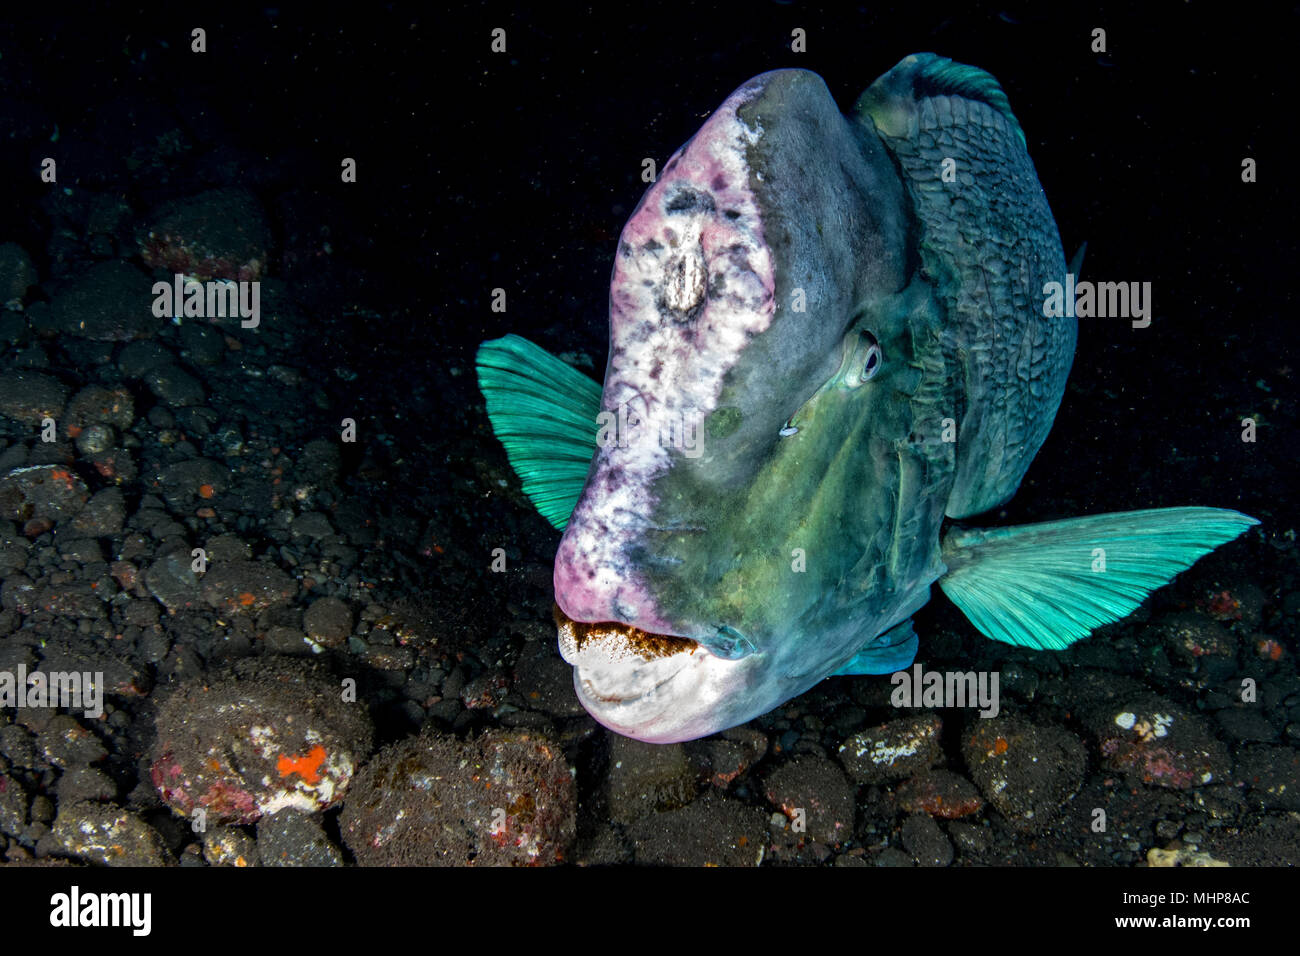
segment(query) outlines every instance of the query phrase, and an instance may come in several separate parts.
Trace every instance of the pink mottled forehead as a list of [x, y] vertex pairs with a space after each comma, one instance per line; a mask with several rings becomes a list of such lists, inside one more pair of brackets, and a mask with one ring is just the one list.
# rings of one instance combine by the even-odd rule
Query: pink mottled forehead
[[603, 405], [608, 409], [630, 401], [666, 403], [677, 411], [706, 414], [715, 407], [725, 373], [734, 365], [750, 338], [769, 328], [774, 311], [774, 274], [770, 253], [763, 239], [762, 217], [750, 178], [762, 175], [749, 167], [748, 153], [763, 131], [740, 116], [739, 109], [762, 92], [761, 82], [750, 82], [731, 95], [686, 146], [671, 159], [622, 232], [611, 283], [610, 310], [612, 356]]
[[[690, 420], [700, 424], [717, 406], [727, 372], [736, 365], [749, 342], [770, 327], [775, 311], [773, 260], [764, 238], [761, 211], [753, 186], [763, 172], [750, 167], [750, 156], [762, 133], [761, 126], [738, 115], [741, 108], [764, 92], [762, 77], [735, 91], [666, 166], [622, 231], [610, 288], [610, 358], [601, 404], [609, 412], [626, 405], [642, 424], [642, 434], [657, 435], [672, 423]], [[569, 616], [580, 621], [621, 620], [654, 632], [663, 626], [654, 596], [641, 578], [632, 552], [651, 524], [656, 498], [653, 482], [673, 465], [672, 453], [654, 441], [599, 448], [587, 485], [569, 521], [555, 563], [556, 600]]]

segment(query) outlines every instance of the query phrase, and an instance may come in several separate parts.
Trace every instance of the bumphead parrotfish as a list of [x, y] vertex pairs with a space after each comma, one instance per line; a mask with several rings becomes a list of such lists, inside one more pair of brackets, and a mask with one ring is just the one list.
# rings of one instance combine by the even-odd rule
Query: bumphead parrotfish
[[936, 582], [986, 637], [1016, 645], [1059, 650], [1133, 611], [1147, 594], [1257, 521], [1234, 511], [1199, 506], [1148, 510], [981, 531], [943, 525], [997, 508], [1014, 494], [1054, 421], [1075, 351], [1078, 320], [1044, 308], [1043, 287], [1067, 274], [1059, 233], [1006, 96], [989, 73], [931, 54], [910, 55], [869, 87], [847, 115], [839, 112], [822, 78], [803, 69], [766, 72], [738, 88], [667, 163], [621, 231], [611, 278], [609, 353], [603, 388], [527, 340], [511, 335], [481, 345], [476, 363], [490, 421], [532, 502], [563, 535], [554, 562], [555, 616], [562, 656], [573, 666], [576, 693], [593, 717], [620, 734], [655, 743], [699, 738], [755, 718], [833, 674], [886, 674], [911, 665], [919, 644], [910, 622]]

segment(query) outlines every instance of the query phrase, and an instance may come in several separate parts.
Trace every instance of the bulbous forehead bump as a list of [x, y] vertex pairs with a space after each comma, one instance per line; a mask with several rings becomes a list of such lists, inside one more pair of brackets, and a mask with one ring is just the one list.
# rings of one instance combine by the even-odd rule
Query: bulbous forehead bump
[[[764, 238], [762, 214], [752, 181], [762, 173], [750, 167], [749, 152], [763, 134], [761, 125], [740, 115], [743, 106], [763, 94], [765, 79], [758, 76], [733, 93], [683, 148], [671, 157], [624, 228], [616, 255], [610, 290], [610, 353], [601, 406], [612, 413], [625, 406], [637, 420], [640, 436], [666, 435], [683, 422], [702, 423], [717, 405], [725, 377], [750, 341], [770, 326], [775, 312], [773, 260]], [[566, 528], [554, 568], [557, 602], [576, 620], [630, 619], [648, 629], [667, 628], [629, 553], [655, 507], [654, 480], [670, 468], [673, 450], [653, 439], [599, 448], [587, 484]]]

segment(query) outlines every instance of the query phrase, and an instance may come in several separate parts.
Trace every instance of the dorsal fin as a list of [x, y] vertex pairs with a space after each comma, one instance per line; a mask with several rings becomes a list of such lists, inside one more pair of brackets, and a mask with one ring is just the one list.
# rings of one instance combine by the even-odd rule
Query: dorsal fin
[[910, 109], [916, 102], [932, 97], [957, 96], [987, 105], [1004, 119], [1022, 147], [1026, 146], [1024, 134], [998, 81], [985, 70], [930, 53], [920, 53], [907, 56], [891, 70], [877, 79], [859, 98], [853, 111], [864, 118], [869, 118], [880, 131], [890, 137], [909, 136], [913, 131], [913, 120]]
[[1008, 99], [995, 77], [981, 68], [955, 62], [950, 59], [930, 54], [932, 59], [924, 63], [913, 76], [914, 91], [917, 96], [946, 95], [958, 95], [985, 103], [1004, 116], [1017, 135], [1022, 145], [1026, 144], [1023, 132], [1011, 109]]

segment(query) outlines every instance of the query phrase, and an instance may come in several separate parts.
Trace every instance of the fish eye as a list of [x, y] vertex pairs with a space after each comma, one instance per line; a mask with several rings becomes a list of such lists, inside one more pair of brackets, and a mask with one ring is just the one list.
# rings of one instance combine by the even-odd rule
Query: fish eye
[[874, 344], [869, 347], [868, 354], [864, 368], [863, 378], [868, 379], [874, 375], [880, 365], [881, 359], [881, 350], [878, 344]]
[[851, 343], [843, 375], [844, 384], [851, 388], [857, 388], [875, 375], [883, 364], [883, 353], [875, 337], [869, 332], [860, 329]]
[[861, 388], [862, 384], [875, 375], [884, 363], [885, 357], [875, 336], [865, 329], [859, 329], [855, 332], [850, 332], [845, 341], [845, 354], [844, 363], [840, 370], [840, 380], [847, 388], [854, 389]]

